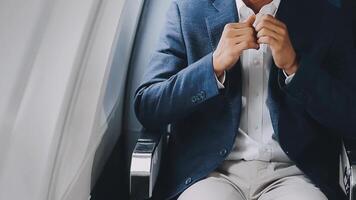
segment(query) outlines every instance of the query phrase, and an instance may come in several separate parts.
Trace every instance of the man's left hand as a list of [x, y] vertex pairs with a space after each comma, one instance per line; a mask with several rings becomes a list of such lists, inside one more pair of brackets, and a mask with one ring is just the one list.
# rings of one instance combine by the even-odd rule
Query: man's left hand
[[258, 38], [257, 42], [260, 44], [268, 44], [271, 49], [273, 58], [275, 63], [278, 68], [282, 69], [289, 75], [290, 75], [296, 72], [298, 68], [298, 63], [296, 53], [293, 47], [289, 37], [288, 30], [285, 24], [277, 19], [270, 15], [263, 15], [259, 21], [256, 26], [257, 38]]

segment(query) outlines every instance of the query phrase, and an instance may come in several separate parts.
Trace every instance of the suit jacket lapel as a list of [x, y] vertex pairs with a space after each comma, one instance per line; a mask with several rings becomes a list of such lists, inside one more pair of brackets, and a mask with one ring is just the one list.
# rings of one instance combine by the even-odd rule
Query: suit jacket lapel
[[[304, 1], [292, 0], [281, 0], [281, 2], [276, 15], [276, 18], [286, 24], [288, 29], [290, 39], [294, 49], [297, 54], [303, 53], [309, 49], [311, 44], [310, 39], [310, 33], [307, 32], [313, 29], [309, 28], [312, 27], [317, 22], [316, 17], [311, 16], [311, 13], [309, 7], [312, 1], [306, 1], [306, 4]], [[274, 138], [278, 141], [279, 129], [279, 122], [280, 108], [283, 103], [284, 94], [279, 87], [278, 78], [281, 72], [273, 61], [270, 72], [269, 79], [269, 87], [267, 100], [266, 102], [269, 109], [272, 123], [275, 133]]]
[[[274, 132], [273, 138], [278, 141], [279, 139], [279, 125], [280, 105], [282, 98], [283, 94], [279, 87], [278, 78], [279, 72], [278, 74], [279, 69], [277, 67], [275, 63], [272, 58], [272, 64], [269, 76], [268, 85], [268, 95], [267, 99], [266, 104], [268, 108]], [[286, 24], [288, 24], [288, 29], [290, 24], [293, 20], [292, 17], [296, 14], [295, 11], [297, 8], [292, 6], [293, 0], [281, 0], [279, 7], [276, 14], [276, 18]], [[297, 50], [299, 48], [298, 43], [295, 42], [293, 33], [290, 37], [293, 47]]]
[[[289, 25], [294, 21], [293, 19], [297, 13], [296, 12], [297, 8], [293, 0], [281, 0], [279, 7], [276, 14], [276, 18], [281, 21], [285, 24], [288, 24], [288, 29], [290, 29]], [[291, 34], [290, 36], [294, 47], [295, 42], [293, 42], [294, 37], [293, 33], [294, 32], [288, 31], [292, 33]], [[301, 18], [300, 20], [302, 20]], [[292, 26], [291, 28], [293, 28]]]
[[[210, 43], [213, 51], [215, 50], [218, 44], [225, 26], [226, 24], [230, 23], [234, 23], [238, 22], [238, 17], [236, 5], [235, 0], [211, 0], [213, 12], [206, 17], [206, 24], [210, 40]], [[227, 95], [232, 114], [235, 128], [237, 128], [240, 120], [241, 102], [241, 65], [239, 61], [234, 68], [226, 72], [226, 87], [225, 92]]]
[[309, 38], [307, 36], [308, 31], [311, 31], [313, 26], [315, 26], [315, 23], [318, 23], [317, 17], [313, 16], [316, 12], [311, 12], [310, 7], [313, 1], [309, 1], [287, 0], [281, 0], [276, 16], [276, 18], [286, 24], [287, 26], [291, 42], [296, 52], [300, 52], [306, 50], [309, 46]]
[[215, 50], [217, 46], [219, 41], [225, 25], [228, 23], [238, 22], [238, 18], [236, 5], [235, 0], [210, 0], [212, 1], [212, 5], [215, 9], [215, 12], [214, 12], [210, 15], [206, 17], [206, 23], [210, 40], [212, 47], [213, 50]]

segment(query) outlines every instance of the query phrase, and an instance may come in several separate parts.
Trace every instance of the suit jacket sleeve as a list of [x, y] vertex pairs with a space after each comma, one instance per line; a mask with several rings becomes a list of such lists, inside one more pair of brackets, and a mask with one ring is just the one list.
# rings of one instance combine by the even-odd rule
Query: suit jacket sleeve
[[333, 37], [333, 41], [324, 59], [317, 59], [317, 55], [310, 52], [307, 54], [301, 54], [300, 59], [299, 68], [291, 82], [287, 85], [283, 84], [283, 79], [279, 75], [279, 85], [286, 93], [294, 98], [298, 102], [304, 105], [309, 115], [323, 126], [331, 130], [335, 133], [345, 137], [356, 138], [356, 66], [355, 61], [356, 57], [355, 50], [353, 46], [353, 39], [351, 22], [349, 16], [343, 16], [336, 20], [338, 24], [330, 23], [330, 28], [336, 30]]
[[149, 68], [144, 77], [143, 83], [137, 89], [135, 95], [135, 113], [141, 123], [147, 128], [160, 128], [165, 126], [170, 123], [174, 123], [188, 115], [192, 112], [205, 101], [219, 94], [219, 91], [215, 77], [212, 61], [212, 53], [205, 56], [196, 62], [188, 65], [186, 49], [183, 36], [179, 8], [174, 0], [167, 14], [167, 20], [164, 28], [159, 40], [158, 48], [154, 53], [149, 64]]

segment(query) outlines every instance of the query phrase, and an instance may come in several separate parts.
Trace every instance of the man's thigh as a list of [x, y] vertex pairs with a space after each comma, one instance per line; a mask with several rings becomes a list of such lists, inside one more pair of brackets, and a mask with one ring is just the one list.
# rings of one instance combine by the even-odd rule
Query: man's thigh
[[293, 176], [289, 177], [283, 178], [268, 186], [265, 190], [264, 193], [260, 196], [259, 200], [327, 200], [327, 197], [313, 184], [309, 180], [303, 176]]
[[237, 186], [217, 173], [213, 173], [212, 175], [194, 184], [188, 188], [179, 196], [178, 200], [194, 200], [198, 199], [211, 200], [246, 200], [241, 191]]

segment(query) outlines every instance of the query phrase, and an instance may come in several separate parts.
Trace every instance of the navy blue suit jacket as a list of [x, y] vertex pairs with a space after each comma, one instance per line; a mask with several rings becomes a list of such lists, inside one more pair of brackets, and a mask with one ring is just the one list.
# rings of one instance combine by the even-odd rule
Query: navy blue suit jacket
[[[172, 123], [172, 132], [166, 154], [168, 159], [163, 165], [154, 194], [154, 199], [163, 199], [172, 198], [197, 181], [205, 177], [222, 163], [232, 149], [239, 125], [241, 108], [241, 66], [239, 62], [228, 72], [224, 90], [218, 89], [213, 69], [212, 53], [217, 46], [225, 24], [238, 21], [238, 15], [234, 0], [173, 0], [167, 16], [167, 20], [157, 48], [153, 55], [146, 74], [142, 83], [137, 90], [135, 98], [135, 111], [139, 120], [147, 129], [158, 130]], [[273, 64], [269, 80], [269, 92], [267, 104], [270, 110], [274, 130], [281, 147], [296, 164], [331, 200], [338, 200], [346, 198], [338, 184], [338, 159], [341, 137], [355, 138], [356, 134], [356, 70], [350, 17], [343, 11], [337, 0], [282, 0], [276, 17], [287, 25], [292, 43], [299, 57], [299, 68], [291, 83], [286, 85], [281, 71]]]

